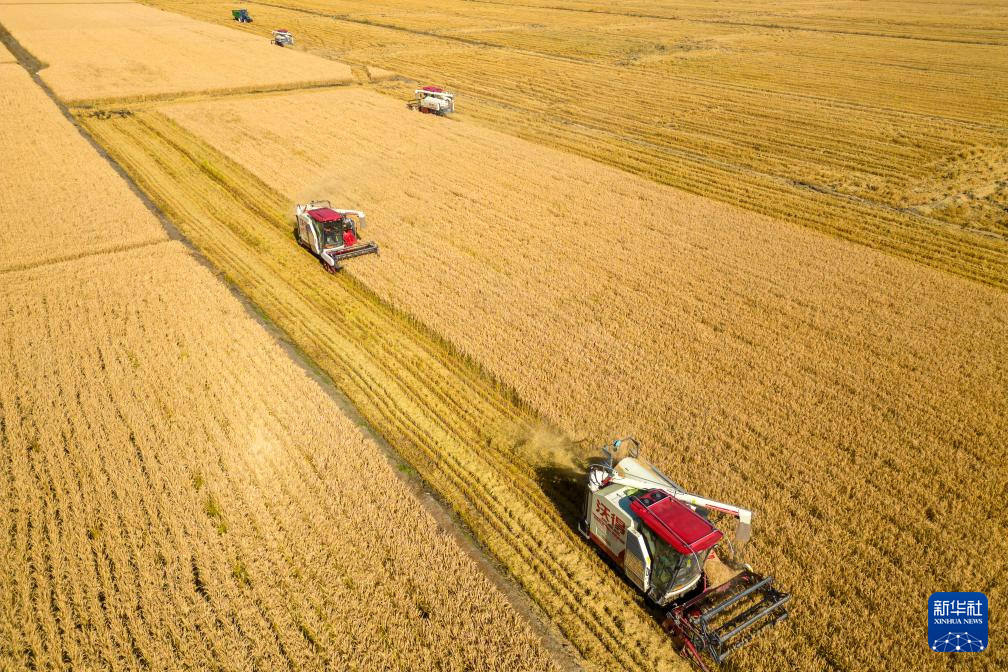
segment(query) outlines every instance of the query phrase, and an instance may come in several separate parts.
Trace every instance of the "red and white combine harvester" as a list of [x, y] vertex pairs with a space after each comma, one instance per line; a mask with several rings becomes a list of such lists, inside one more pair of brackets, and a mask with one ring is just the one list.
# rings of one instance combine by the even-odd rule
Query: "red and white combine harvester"
[[363, 228], [366, 217], [362, 211], [332, 209], [329, 201], [321, 200], [296, 205], [295, 211], [296, 221], [295, 235], [299, 243], [317, 257], [327, 271], [334, 273], [341, 269], [339, 261], [367, 254], [378, 252], [378, 246], [373, 242], [365, 242], [360, 239], [358, 227]]
[[422, 88], [415, 90], [415, 99], [408, 101], [407, 106], [408, 108], [417, 110], [422, 113], [436, 114], [442, 117], [454, 112], [454, 94], [444, 91], [442, 88], [434, 86], [426, 86]]
[[[713, 548], [723, 541], [730, 547], [732, 564], [736, 555], [730, 541], [710, 520], [712, 511], [738, 518], [734, 539], [741, 549], [750, 536], [752, 511], [690, 494], [654, 466], [638, 457], [640, 446], [636, 439], [625, 437], [604, 448], [607, 461], [588, 467], [586, 509], [579, 526], [582, 534], [600, 547], [653, 605], [670, 608], [661, 625], [682, 646], [682, 652], [706, 670], [701, 654], [705, 653], [720, 665], [731, 653], [749, 642], [759, 631], [786, 618], [790, 596], [773, 588], [773, 578], [760, 576], [747, 565], [722, 564], [724, 572], [739, 572], [717, 587], [708, 584], [705, 568], [708, 561], [719, 562]], [[625, 446], [627, 455], [615, 463], [616, 457]]]

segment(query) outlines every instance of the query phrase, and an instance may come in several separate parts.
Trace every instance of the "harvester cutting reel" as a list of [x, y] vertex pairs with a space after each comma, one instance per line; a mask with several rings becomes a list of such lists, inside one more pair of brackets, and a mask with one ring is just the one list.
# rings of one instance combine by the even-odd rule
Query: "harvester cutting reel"
[[662, 628], [681, 644], [683, 654], [692, 659], [701, 670], [707, 670], [700, 653], [706, 653], [718, 664], [724, 663], [732, 653], [750, 643], [761, 630], [775, 625], [789, 616], [785, 607], [791, 596], [778, 590], [773, 585], [773, 576], [763, 577], [750, 569], [746, 569], [728, 581], [716, 587], [704, 590], [696, 597], [674, 605], [662, 623]]
[[[668, 609], [662, 624], [686, 656], [706, 671], [703, 653], [720, 665], [735, 651], [748, 643], [762, 630], [786, 619], [789, 595], [774, 588], [772, 576], [762, 576], [737, 560], [751, 533], [752, 511], [689, 493], [652, 464], [639, 457], [640, 443], [630, 436], [603, 448], [607, 460], [589, 466], [584, 516], [579, 525], [582, 534], [597, 545], [616, 564], [653, 605]], [[730, 539], [710, 521], [714, 513], [729, 515], [738, 520], [734, 534], [738, 552]], [[719, 571], [735, 575], [719, 585], [709, 587], [707, 579], [712, 563], [721, 565]], [[728, 548], [723, 561], [714, 550], [723, 541]]]

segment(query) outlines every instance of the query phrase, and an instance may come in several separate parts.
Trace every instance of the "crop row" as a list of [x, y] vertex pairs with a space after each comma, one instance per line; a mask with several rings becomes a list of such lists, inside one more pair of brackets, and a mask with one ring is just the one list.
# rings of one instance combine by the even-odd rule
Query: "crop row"
[[110, 251], [163, 241], [166, 236], [160, 224], [132, 193], [115, 172], [71, 125], [19, 64], [0, 64], [0, 184], [4, 185], [0, 193], [0, 272], [27, 267], [56, 260], [77, 258], [90, 253]]

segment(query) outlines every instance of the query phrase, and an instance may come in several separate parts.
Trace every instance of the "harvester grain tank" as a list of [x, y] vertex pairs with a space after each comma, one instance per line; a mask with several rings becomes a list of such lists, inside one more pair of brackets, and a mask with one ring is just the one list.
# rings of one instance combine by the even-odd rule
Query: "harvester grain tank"
[[365, 215], [362, 211], [333, 209], [329, 201], [321, 200], [295, 206], [296, 225], [295, 236], [299, 243], [317, 257], [327, 271], [334, 273], [341, 269], [340, 262], [355, 257], [378, 252], [378, 246], [373, 242], [365, 242], [361, 240], [359, 230], [365, 225]]
[[454, 112], [454, 94], [446, 91], [440, 87], [432, 86], [427, 86], [415, 90], [415, 98], [407, 102], [408, 108], [417, 110], [422, 113], [433, 114], [440, 116], [445, 116]]
[[[773, 578], [759, 575], [748, 565], [738, 565], [735, 556], [750, 536], [752, 511], [688, 493], [653, 465], [639, 458], [640, 444], [630, 436], [603, 448], [607, 461], [589, 466], [584, 514], [579, 525], [581, 533], [601, 549], [654, 606], [669, 608], [661, 625], [681, 647], [683, 653], [705, 670], [702, 653], [721, 664], [736, 650], [749, 642], [758, 632], [787, 618], [786, 605], [791, 597], [773, 587]], [[723, 568], [738, 572], [723, 584], [709, 587], [705, 569], [709, 561], [721, 562], [713, 549], [723, 541], [730, 549], [731, 562]], [[738, 519], [734, 537], [739, 549], [709, 520], [714, 512]], [[626, 455], [616, 463], [615, 458], [625, 447]]]

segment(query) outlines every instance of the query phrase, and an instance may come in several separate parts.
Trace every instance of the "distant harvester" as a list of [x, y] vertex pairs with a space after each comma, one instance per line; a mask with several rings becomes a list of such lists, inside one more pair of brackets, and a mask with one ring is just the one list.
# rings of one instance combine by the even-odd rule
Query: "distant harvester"
[[294, 37], [287, 29], [277, 29], [272, 31], [272, 43], [280, 47], [289, 46], [293, 46], [294, 42]]
[[454, 112], [454, 94], [446, 91], [440, 87], [432, 86], [426, 86], [422, 88], [415, 90], [415, 99], [411, 100], [407, 103], [407, 108], [417, 110], [422, 113], [435, 114], [440, 116], [444, 116]]

